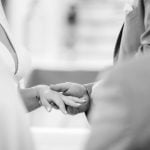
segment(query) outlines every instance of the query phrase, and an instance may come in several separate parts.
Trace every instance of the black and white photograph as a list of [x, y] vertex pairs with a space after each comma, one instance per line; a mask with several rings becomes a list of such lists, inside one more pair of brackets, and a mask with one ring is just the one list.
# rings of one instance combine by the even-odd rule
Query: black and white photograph
[[0, 0], [0, 150], [150, 150], [150, 46], [150, 0]]

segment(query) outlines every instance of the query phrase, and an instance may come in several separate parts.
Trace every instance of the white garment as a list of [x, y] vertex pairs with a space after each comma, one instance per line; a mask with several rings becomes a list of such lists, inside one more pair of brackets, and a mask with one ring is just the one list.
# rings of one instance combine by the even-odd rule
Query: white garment
[[25, 77], [25, 76], [29, 71], [31, 67], [31, 60], [27, 52], [22, 48], [21, 47], [17, 48], [15, 46], [16, 54], [17, 52], [18, 62], [18, 69], [16, 74], [15, 75], [15, 70], [16, 68], [14, 60], [12, 56], [8, 50], [5, 46], [5, 45], [0, 42], [0, 57], [3, 62], [9, 69], [12, 74], [15, 78], [17, 82], [18, 81], [24, 77]]
[[1, 55], [0, 56], [0, 104], [0, 150], [34, 150], [32, 140], [30, 133], [29, 126], [27, 118], [24, 107], [21, 100], [17, 90], [15, 81], [13, 77], [15, 76], [10, 72], [10, 68], [4, 64]]
[[25, 51], [19, 46], [14, 43], [10, 35], [7, 24], [7, 20], [6, 19], [2, 8], [1, 1], [0, 2], [0, 24], [2, 25], [6, 32], [17, 54], [18, 58], [18, 69], [16, 75], [15, 74], [15, 64], [14, 59], [7, 48], [0, 41], [0, 150], [34, 150], [34, 149], [30, 132], [24, 106], [18, 92], [16, 84], [16, 80], [18, 83], [20, 79], [23, 78], [28, 71], [30, 67], [30, 59], [28, 56], [26, 51]]
[[31, 58], [27, 50], [21, 46], [16, 44], [15, 43], [15, 47], [14, 45], [17, 54], [18, 60], [18, 68], [17, 72], [15, 76], [16, 80], [18, 81], [26, 76], [29, 72], [31, 68]]
[[[5, 30], [5, 33], [6, 31], [8, 37], [12, 44], [17, 54], [18, 58], [18, 70], [15, 76], [15, 77], [18, 81], [22, 78], [29, 72], [31, 65], [31, 60], [27, 51], [21, 46], [15, 43], [15, 42], [12, 37], [11, 32], [10, 33], [8, 25], [2, 6], [0, 1], [0, 23]], [[10, 56], [12, 55], [10, 55], [8, 50], [6, 49], [8, 48], [4, 48], [5, 46], [1, 43], [0, 42], [0, 47], [1, 47], [0, 51], [0, 55], [5, 58], [3, 58], [5, 64], [7, 64], [7, 66], [12, 70], [10, 71], [15, 73], [15, 67], [13, 62], [12, 64], [12, 58]], [[10, 65], [9, 63], [10, 60]]]

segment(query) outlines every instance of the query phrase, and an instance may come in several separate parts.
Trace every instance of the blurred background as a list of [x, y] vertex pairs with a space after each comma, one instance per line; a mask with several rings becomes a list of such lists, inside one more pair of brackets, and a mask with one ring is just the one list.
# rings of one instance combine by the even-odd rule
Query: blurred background
[[[104, 68], [113, 64], [113, 52], [116, 40], [124, 18], [123, 9], [124, 5], [124, 1], [118, 0], [43, 0], [3, 0], [3, 4], [13, 34], [16, 41], [20, 43], [28, 50], [31, 55], [33, 63], [33, 68], [25, 81], [25, 85], [28, 87], [40, 84], [51, 84], [69, 81], [71, 82], [84, 83], [94, 82], [97, 76]], [[47, 113], [44, 108], [41, 108], [29, 114], [29, 117], [32, 131], [36, 144], [38, 150], [45, 150], [49, 149], [54, 150], [70, 150], [81, 150], [86, 140], [89, 130], [88, 122], [84, 114], [80, 114], [75, 116], [64, 115], [55, 109], [51, 113]]]

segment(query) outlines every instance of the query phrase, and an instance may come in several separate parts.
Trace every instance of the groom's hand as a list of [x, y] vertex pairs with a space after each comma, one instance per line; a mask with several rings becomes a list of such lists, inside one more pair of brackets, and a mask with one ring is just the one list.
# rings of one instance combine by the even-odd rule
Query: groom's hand
[[67, 106], [67, 112], [70, 114], [75, 114], [87, 111], [89, 107], [89, 102], [90, 98], [89, 98], [86, 88], [82, 85], [77, 83], [73, 83], [67, 82], [66, 83], [62, 83], [54, 85], [50, 85], [51, 90], [58, 91], [56, 92], [61, 92], [65, 95], [68, 96], [72, 96], [80, 98], [83, 98], [87, 101], [86, 102], [82, 104], [82, 105], [77, 108], [71, 107], [72, 106]]

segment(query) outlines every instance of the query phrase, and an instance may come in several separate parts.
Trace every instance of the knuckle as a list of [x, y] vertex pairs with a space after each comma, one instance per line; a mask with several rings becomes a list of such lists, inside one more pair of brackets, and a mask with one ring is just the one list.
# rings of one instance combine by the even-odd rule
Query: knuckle
[[65, 82], [65, 84], [70, 85], [72, 83], [68, 82]]

